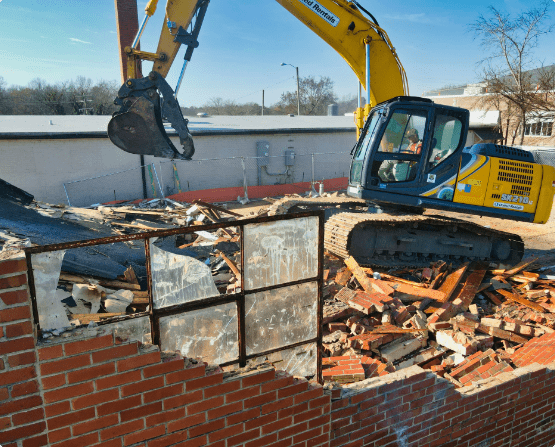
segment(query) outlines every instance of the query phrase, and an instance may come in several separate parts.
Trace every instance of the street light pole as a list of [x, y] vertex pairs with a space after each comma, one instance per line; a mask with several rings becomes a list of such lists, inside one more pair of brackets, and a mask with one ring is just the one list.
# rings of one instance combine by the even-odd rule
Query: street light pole
[[288, 65], [296, 69], [297, 83], [297, 104], [298, 114], [300, 117], [300, 87], [299, 72], [299, 68], [294, 66], [291, 64], [283, 63], [282, 61], [281, 66], [283, 66]]

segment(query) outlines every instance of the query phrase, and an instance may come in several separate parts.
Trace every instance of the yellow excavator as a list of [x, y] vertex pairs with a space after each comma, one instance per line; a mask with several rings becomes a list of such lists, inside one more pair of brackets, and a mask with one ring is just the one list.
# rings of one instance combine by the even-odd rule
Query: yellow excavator
[[[361, 264], [388, 267], [406, 267], [427, 266], [432, 261], [440, 259], [457, 263], [471, 260], [490, 259], [502, 266], [517, 263], [523, 255], [524, 245], [519, 236], [490, 229], [463, 220], [422, 214], [425, 209], [435, 209], [535, 223], [546, 223], [549, 218], [555, 192], [555, 168], [535, 163], [531, 153], [514, 148], [492, 144], [465, 145], [469, 124], [469, 110], [436, 104], [428, 99], [409, 96], [405, 72], [390, 39], [373, 16], [358, 1], [336, 0], [275, 0], [335, 49], [349, 65], [366, 91], [366, 106], [355, 111], [358, 141], [352, 152], [348, 196], [365, 200], [369, 204], [367, 213], [340, 213], [332, 215], [326, 222], [325, 246], [328, 250], [343, 257], [354, 256]], [[194, 152], [194, 145], [174, 92], [165, 79], [181, 45], [188, 45], [176, 92], [181, 84], [186, 66], [199, 42], [197, 38], [210, 0], [167, 0], [166, 17], [156, 53], [138, 51], [137, 45], [144, 26], [156, 8], [156, 0], [151, 0], [147, 6], [145, 19], [131, 47], [126, 48], [129, 78], [120, 89], [115, 102], [121, 107], [108, 124], [108, 135], [116, 145], [127, 152], [176, 159], [190, 159]], [[177, 150], [164, 130], [163, 116], [178, 133], [183, 150]], [[147, 77], [138, 79], [138, 61], [153, 60], [153, 69]]]

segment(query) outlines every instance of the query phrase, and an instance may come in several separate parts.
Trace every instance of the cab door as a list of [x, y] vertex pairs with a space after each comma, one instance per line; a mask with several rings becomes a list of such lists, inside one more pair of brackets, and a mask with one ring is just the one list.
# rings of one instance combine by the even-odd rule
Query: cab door
[[426, 161], [429, 136], [428, 125], [431, 119], [432, 109], [428, 107], [413, 107], [406, 105], [389, 108], [386, 120], [380, 127], [380, 132], [375, 138], [367, 166], [365, 189], [375, 190], [383, 192], [416, 195], [423, 191], [424, 159]]

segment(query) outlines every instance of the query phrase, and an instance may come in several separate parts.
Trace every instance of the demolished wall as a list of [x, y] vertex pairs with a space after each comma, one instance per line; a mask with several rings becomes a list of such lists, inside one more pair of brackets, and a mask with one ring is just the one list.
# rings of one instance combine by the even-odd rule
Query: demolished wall
[[[555, 430], [552, 381], [555, 374], [555, 364], [546, 366], [531, 365], [481, 381], [458, 391], [447, 381], [416, 366], [381, 377], [370, 379], [330, 391], [269, 367], [258, 370], [224, 374], [220, 369], [165, 353], [152, 346], [123, 340], [98, 328], [86, 329], [76, 337], [61, 338], [59, 342], [38, 343], [35, 335], [24, 259], [0, 260], [0, 444], [4, 447], [24, 447], [50, 445], [61, 447], [97, 445], [108, 446], [235, 446], [301, 445], [306, 446], [501, 446], [508, 445], [545, 446], [555, 443]], [[530, 346], [530, 356], [538, 346]]]

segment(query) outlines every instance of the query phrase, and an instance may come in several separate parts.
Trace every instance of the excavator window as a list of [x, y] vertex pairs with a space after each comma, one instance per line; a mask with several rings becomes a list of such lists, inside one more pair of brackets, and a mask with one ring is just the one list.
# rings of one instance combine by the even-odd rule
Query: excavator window
[[[373, 164], [371, 175], [380, 179], [383, 183], [411, 181], [415, 179], [422, 154], [422, 140], [426, 126], [427, 118], [426, 112], [416, 111], [396, 110], [391, 116], [379, 143], [377, 151], [379, 154]], [[386, 154], [392, 154], [390, 159]]]
[[459, 118], [451, 115], [438, 113], [436, 117], [433, 131], [430, 155], [428, 161], [428, 170], [433, 169], [444, 161], [456, 150], [460, 143], [463, 124]]

